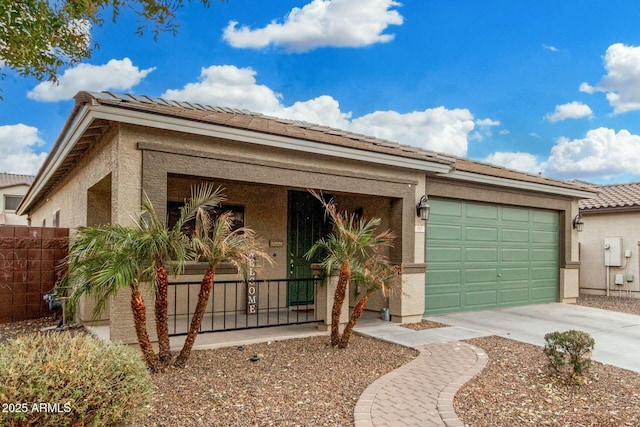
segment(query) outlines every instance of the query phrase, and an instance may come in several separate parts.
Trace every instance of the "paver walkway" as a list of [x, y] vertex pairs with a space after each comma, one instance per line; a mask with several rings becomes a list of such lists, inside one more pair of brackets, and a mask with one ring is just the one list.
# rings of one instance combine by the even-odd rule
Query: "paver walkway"
[[356, 427], [381, 426], [405, 426], [428, 427], [442, 426], [453, 427], [465, 427], [457, 417], [453, 408], [453, 399], [456, 392], [460, 387], [483, 369], [487, 362], [487, 356], [481, 349], [459, 341], [416, 346], [421, 353], [416, 359], [376, 380], [364, 391], [355, 407], [354, 418]]

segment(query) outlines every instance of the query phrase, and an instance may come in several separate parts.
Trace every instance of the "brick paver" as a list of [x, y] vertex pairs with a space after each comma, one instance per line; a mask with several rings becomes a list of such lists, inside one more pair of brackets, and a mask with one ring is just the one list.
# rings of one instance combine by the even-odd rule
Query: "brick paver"
[[420, 354], [416, 359], [376, 380], [364, 391], [355, 407], [354, 418], [356, 427], [384, 426], [449, 427], [465, 427], [457, 417], [453, 408], [453, 397], [460, 387], [483, 369], [487, 362], [487, 356], [481, 349], [459, 341], [452, 341], [447, 343], [418, 346]]

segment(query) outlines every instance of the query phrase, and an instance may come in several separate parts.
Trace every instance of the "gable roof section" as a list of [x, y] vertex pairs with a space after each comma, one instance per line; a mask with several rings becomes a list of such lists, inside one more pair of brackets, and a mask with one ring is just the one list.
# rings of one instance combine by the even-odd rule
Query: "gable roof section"
[[572, 197], [593, 197], [589, 190], [571, 183], [523, 173], [483, 163], [455, 157], [387, 140], [305, 122], [272, 117], [233, 108], [214, 107], [194, 103], [173, 101], [145, 96], [121, 95], [108, 92], [79, 92], [75, 97], [76, 103], [53, 147], [19, 209], [21, 214], [26, 212], [65, 176], [94, 142], [98, 141], [107, 130], [110, 122], [121, 122], [162, 129], [228, 139], [251, 143], [388, 165], [434, 173], [456, 179], [481, 182]]
[[580, 210], [584, 212], [609, 211], [640, 210], [640, 182], [634, 182], [630, 183], [616, 184], [594, 186], [599, 195], [596, 198], [580, 200], [579, 203]]
[[0, 188], [4, 188], [22, 185], [27, 185], [28, 187], [32, 183], [36, 176], [29, 175], [25, 175], [6, 173], [0, 173]]

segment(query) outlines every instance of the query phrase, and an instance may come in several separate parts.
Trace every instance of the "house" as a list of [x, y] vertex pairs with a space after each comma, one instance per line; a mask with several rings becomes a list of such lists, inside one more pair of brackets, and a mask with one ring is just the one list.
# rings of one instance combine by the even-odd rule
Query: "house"
[[[326, 325], [330, 318], [331, 286], [306, 286], [313, 273], [304, 255], [311, 244], [328, 230], [321, 206], [305, 190], [316, 189], [334, 198], [340, 209], [382, 219], [382, 229], [390, 228], [397, 237], [387, 256], [401, 267], [402, 292], [387, 301], [380, 298], [369, 301], [368, 310], [379, 310], [387, 305], [393, 322], [417, 322], [423, 315], [554, 301], [574, 302], [578, 295], [578, 239], [571, 222], [578, 213], [578, 200], [596, 195], [580, 185], [527, 174], [333, 128], [225, 108], [139, 96], [80, 91], [75, 98], [76, 104], [19, 210], [37, 225], [57, 212], [61, 226], [71, 228], [109, 223], [131, 224], [140, 209], [143, 190], [161, 215], [170, 219], [188, 196], [191, 186], [207, 179], [226, 188], [226, 209], [234, 211], [237, 219], [257, 232], [266, 241], [275, 265], [263, 267], [259, 284], [239, 282], [233, 271], [219, 272], [212, 299], [211, 318], [233, 314], [233, 321], [249, 327], [252, 309], [267, 316], [286, 308], [286, 316], [312, 313]], [[127, 295], [116, 296], [102, 321], [108, 323], [112, 339], [135, 342]], [[175, 282], [170, 307], [173, 322], [192, 311], [200, 276], [187, 274]], [[428, 221], [419, 218], [417, 208], [421, 201], [431, 206]], [[248, 304], [249, 293], [263, 295], [257, 306]], [[86, 319], [90, 311], [80, 310]]]
[[580, 291], [585, 294], [640, 297], [639, 278], [640, 272], [638, 251], [640, 250], [640, 182], [593, 186], [598, 193], [597, 197], [580, 201], [579, 205], [584, 224], [584, 231], [579, 233], [580, 251]]
[[5, 225], [27, 225], [28, 222], [26, 217], [21, 217], [16, 214], [16, 210], [34, 179], [35, 176], [6, 173], [0, 173], [0, 226]]

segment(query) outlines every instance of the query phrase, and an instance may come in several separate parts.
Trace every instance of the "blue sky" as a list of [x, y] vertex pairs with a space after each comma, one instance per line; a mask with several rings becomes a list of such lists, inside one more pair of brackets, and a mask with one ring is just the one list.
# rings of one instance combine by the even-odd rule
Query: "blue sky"
[[23, 78], [8, 70], [2, 86], [4, 100], [0, 101], [0, 171], [35, 174], [55, 140], [73, 106], [73, 95], [79, 90], [104, 90], [233, 107], [332, 126], [420, 147], [561, 179], [580, 179], [598, 183], [614, 183], [640, 180], [640, 4], [637, 0], [601, 1], [538, 1], [534, 2], [455, 0], [283, 0], [275, 1], [230, 0], [204, 7], [197, 1], [178, 11], [179, 34], [162, 34], [156, 43], [151, 35], [135, 36], [136, 15], [125, 11], [117, 23], [91, 28], [91, 42], [101, 44], [90, 61], [61, 71], [60, 85]]

